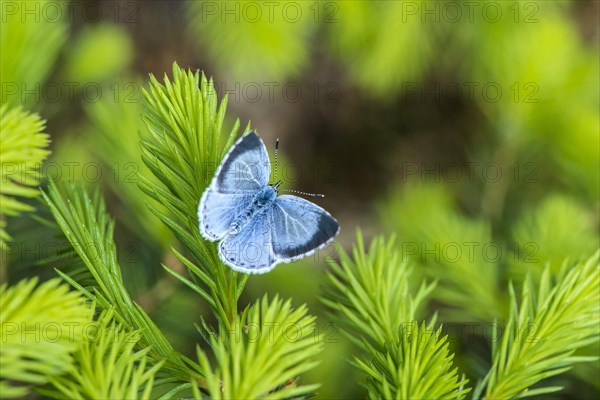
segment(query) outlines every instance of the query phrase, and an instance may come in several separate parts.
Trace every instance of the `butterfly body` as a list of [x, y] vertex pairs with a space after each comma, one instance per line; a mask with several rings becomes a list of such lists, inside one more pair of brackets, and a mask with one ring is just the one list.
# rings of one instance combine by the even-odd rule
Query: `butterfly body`
[[339, 226], [333, 217], [323, 209], [307, 200], [291, 195], [277, 195], [280, 182], [269, 185], [270, 165], [265, 146], [256, 133], [251, 132], [237, 141], [224, 159], [211, 183], [202, 196], [198, 211], [201, 235], [211, 241], [219, 241], [218, 253], [221, 260], [235, 270], [246, 273], [263, 273], [269, 271], [280, 262], [289, 262], [306, 256], [329, 243], [339, 231]]
[[269, 210], [277, 196], [277, 191], [273, 186], [269, 185], [263, 189], [263, 191], [256, 195], [251, 204], [243, 213], [237, 216], [231, 224], [228, 230], [229, 234], [236, 234], [257, 216], [269, 211]]

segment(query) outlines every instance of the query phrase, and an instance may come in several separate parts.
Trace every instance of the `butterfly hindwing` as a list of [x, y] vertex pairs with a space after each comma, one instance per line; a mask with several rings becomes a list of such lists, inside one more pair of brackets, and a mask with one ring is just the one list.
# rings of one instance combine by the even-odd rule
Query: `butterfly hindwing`
[[239, 232], [234, 235], [228, 235], [219, 243], [219, 255], [223, 261], [235, 270], [247, 273], [263, 273], [269, 271], [275, 266], [276, 262], [271, 245], [271, 227], [269, 219], [270, 214], [267, 210], [254, 218]]
[[331, 240], [339, 232], [339, 226], [336, 220], [325, 210], [311, 202], [296, 196], [288, 195], [283, 195], [276, 198], [273, 204], [272, 215], [272, 246], [275, 257], [279, 260], [286, 262], [308, 255]]
[[199, 211], [200, 231], [203, 237], [212, 241], [223, 238], [227, 233], [231, 224], [236, 217], [250, 206], [255, 194], [239, 193], [240, 194], [227, 193], [221, 193], [207, 188], [200, 204]]

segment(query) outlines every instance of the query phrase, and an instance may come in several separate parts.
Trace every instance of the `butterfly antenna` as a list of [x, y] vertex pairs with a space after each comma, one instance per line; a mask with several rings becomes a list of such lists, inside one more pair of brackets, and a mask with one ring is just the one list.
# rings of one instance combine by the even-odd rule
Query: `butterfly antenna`
[[279, 138], [276, 139], [275, 148], [275, 154], [274, 173], [274, 181], [277, 182], [278, 164], [278, 152], [279, 142]]
[[284, 189], [286, 190], [281, 190], [281, 192], [289, 192], [299, 194], [306, 196], [313, 197], [323, 198], [326, 196], [323, 194], [318, 194], [310, 193], [299, 191], [288, 189]]
[[[278, 188], [281, 183], [282, 182], [277, 181], [278, 165], [278, 156], [279, 138], [276, 139], [275, 147], [275, 151], [274, 174], [274, 181], [279, 183], [276, 184], [276, 189], [279, 189]], [[313, 197], [323, 198], [326, 196], [323, 194], [318, 194], [310, 193], [288, 189], [284, 189], [286, 190], [281, 190], [281, 192], [287, 192], [294, 193], [306, 196]]]

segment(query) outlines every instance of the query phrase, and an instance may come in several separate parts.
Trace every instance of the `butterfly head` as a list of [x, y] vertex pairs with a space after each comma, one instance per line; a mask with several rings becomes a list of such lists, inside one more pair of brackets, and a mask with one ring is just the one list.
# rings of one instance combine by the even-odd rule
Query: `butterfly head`
[[279, 191], [279, 188], [282, 183], [282, 181], [280, 180], [275, 183], [271, 184], [270, 185], [276, 193]]

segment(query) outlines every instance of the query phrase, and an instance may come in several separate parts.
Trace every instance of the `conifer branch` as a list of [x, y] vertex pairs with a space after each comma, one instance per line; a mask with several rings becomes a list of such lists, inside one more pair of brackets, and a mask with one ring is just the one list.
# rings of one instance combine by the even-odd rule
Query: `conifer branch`
[[51, 280], [37, 286], [37, 278], [23, 280], [10, 287], [5, 284], [0, 285], [0, 334], [3, 342], [0, 348], [0, 395], [4, 398], [24, 397], [28, 394], [30, 385], [41, 385], [48, 382], [53, 377], [61, 374], [70, 369], [73, 361], [73, 354], [84, 339], [85, 330], [92, 321], [93, 310], [79, 293], [72, 291], [58, 279]]
[[24, 111], [19, 107], [9, 109], [8, 104], [3, 104], [0, 108], [0, 154], [1, 166], [0, 205], [0, 248], [4, 249], [6, 242], [11, 238], [6, 231], [6, 218], [10, 216], [17, 216], [22, 212], [34, 210], [31, 206], [22, 202], [19, 197], [31, 198], [39, 195], [38, 187], [40, 178], [40, 164], [49, 154], [47, 147], [49, 143], [49, 136], [43, 132], [46, 123], [36, 114], [31, 114]]
[[165, 75], [163, 84], [159, 83], [154, 76], [150, 76], [150, 87], [144, 94], [147, 104], [144, 117], [149, 133], [142, 140], [142, 160], [163, 185], [159, 186], [143, 176], [139, 187], [150, 197], [166, 207], [166, 211], [150, 206], [157, 217], [170, 228], [189, 253], [184, 255], [174, 249], [176, 255], [183, 264], [187, 266], [192, 280], [183, 277], [165, 266], [167, 270], [206, 299], [217, 318], [228, 330], [237, 318], [237, 301], [248, 275], [239, 274], [223, 264], [218, 258], [215, 245], [203, 239], [200, 233], [197, 212], [199, 202], [203, 192], [209, 184], [219, 164], [238, 134], [239, 124], [237, 120], [229, 133], [222, 133], [227, 101], [227, 96], [218, 104], [213, 83], [198, 73], [186, 72], [174, 64], [172, 81]]
[[528, 276], [523, 285], [520, 304], [518, 304], [514, 288], [510, 286], [511, 309], [510, 315], [499, 344], [493, 347], [493, 364], [487, 384], [485, 399], [520, 398], [557, 392], [561, 387], [554, 386], [531, 389], [532, 386], [545, 379], [568, 371], [577, 362], [597, 360], [595, 356], [574, 356], [575, 351], [599, 340], [600, 336], [600, 253], [597, 252], [594, 256], [569, 268], [569, 264], [565, 261], [559, 274], [555, 276], [546, 268], [537, 284]]
[[362, 236], [358, 231], [356, 244], [351, 257], [342, 251], [339, 263], [330, 262], [329, 284], [322, 300], [328, 308], [332, 319], [338, 323], [353, 342], [367, 353], [354, 358], [354, 364], [367, 375], [367, 386], [369, 398], [395, 398], [402, 399], [425, 398], [463, 399], [470, 389], [463, 388], [468, 381], [458, 376], [457, 370], [452, 363], [453, 357], [448, 348], [447, 337], [441, 337], [441, 328], [434, 331], [435, 316], [428, 325], [416, 323], [419, 308], [436, 285], [423, 282], [414, 296], [409, 283], [411, 269], [406, 262], [402, 261], [393, 239], [386, 241], [381, 237], [374, 238], [367, 252], [364, 248]]

